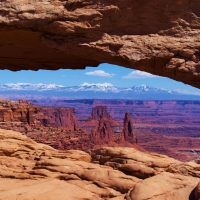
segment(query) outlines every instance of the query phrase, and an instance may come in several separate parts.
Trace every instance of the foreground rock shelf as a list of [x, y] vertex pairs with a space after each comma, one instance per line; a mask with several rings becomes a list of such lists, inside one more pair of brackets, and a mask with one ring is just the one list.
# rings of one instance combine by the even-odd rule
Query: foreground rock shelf
[[18, 132], [0, 129], [0, 199], [38, 199], [66, 199], [89, 199], [93, 200], [97, 199], [107, 200], [105, 199], [122, 200], [144, 200], [148, 199], [157, 200], [175, 200], [180, 199], [182, 200], [195, 199], [194, 193], [198, 199], [199, 191], [198, 187], [194, 190], [199, 181], [200, 173], [200, 165], [194, 162], [184, 163], [163, 155], [149, 153], [144, 153], [132, 148], [121, 148], [103, 147], [99, 149], [86, 152], [77, 150], [59, 151], [45, 145], [37, 143]]

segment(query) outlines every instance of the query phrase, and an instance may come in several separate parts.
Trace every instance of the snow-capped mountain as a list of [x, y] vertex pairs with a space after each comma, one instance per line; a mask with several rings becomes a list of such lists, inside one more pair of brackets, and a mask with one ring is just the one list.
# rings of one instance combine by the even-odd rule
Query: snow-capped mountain
[[25, 83], [11, 83], [0, 85], [0, 97], [9, 96], [10, 98], [14, 98], [17, 96], [18, 99], [21, 94], [23, 98], [28, 99], [32, 98], [37, 98], [38, 95], [43, 98], [52, 98], [50, 97], [59, 98], [77, 98], [82, 99], [80, 98], [84, 98], [114, 99], [185, 99], [189, 100], [200, 99], [200, 96], [182, 94], [176, 91], [168, 90], [161, 88], [156, 88], [145, 85], [135, 86], [126, 88], [122, 88], [116, 87], [110, 83], [97, 83], [99, 84], [89, 83], [86, 82], [78, 86], [68, 87], [62, 85], [50, 84], [45, 84], [41, 83], [37, 84]]
[[76, 86], [68, 88], [66, 88], [66, 90], [71, 91], [77, 92], [80, 91], [89, 91], [104, 92], [113, 92], [115, 93], [120, 92], [120, 89], [116, 87], [110, 83], [101, 83], [93, 84], [93, 83], [91, 84], [86, 82], [80, 85], [81, 86]]
[[24, 90], [50, 90], [63, 88], [65, 86], [53, 84], [45, 84], [41, 83], [37, 84], [25, 83], [15, 83], [17, 84], [11, 83], [7, 83], [9, 84], [0, 85], [0, 91], [7, 90], [19, 90], [17, 91]]

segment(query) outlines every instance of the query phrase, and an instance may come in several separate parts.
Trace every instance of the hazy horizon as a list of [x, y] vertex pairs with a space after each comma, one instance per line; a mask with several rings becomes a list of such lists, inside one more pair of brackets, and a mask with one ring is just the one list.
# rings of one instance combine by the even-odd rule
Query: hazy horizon
[[147, 85], [151, 87], [160, 88], [176, 91], [185, 94], [189, 94], [200, 95], [200, 89], [191, 86], [168, 78], [156, 76], [148, 73], [119, 66], [104, 63], [96, 67], [88, 67], [84, 70], [77, 70], [63, 69], [55, 71], [45, 70], [33, 71], [29, 70], [25, 70], [14, 72], [7, 70], [2, 70], [0, 74], [0, 85], [11, 83], [15, 84], [18, 83], [26, 83], [37, 84], [41, 83], [44, 84], [51, 84], [62, 85], [67, 87], [72, 86], [78, 86], [84, 83], [93, 84], [102, 84], [106, 83], [111, 84], [117, 87], [130, 87], [143, 85]]

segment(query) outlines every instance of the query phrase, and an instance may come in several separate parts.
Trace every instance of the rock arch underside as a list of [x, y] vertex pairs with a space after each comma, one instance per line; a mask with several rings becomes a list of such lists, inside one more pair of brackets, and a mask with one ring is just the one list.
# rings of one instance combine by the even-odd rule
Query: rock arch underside
[[191, 85], [200, 88], [200, 1], [196, 0], [145, 0], [143, 1], [137, 0], [46, 0], [2, 0], [0, 3], [0, 69], [7, 69], [15, 71], [25, 69], [37, 70], [40, 69], [46, 69], [53, 70], [63, 68], [78, 69], [82, 69], [86, 66], [97, 66], [103, 62], [120, 65], [125, 67], [142, 70], [154, 74], [171, 78]]
[[[46, 69], [50, 70], [65, 69], [83, 69], [87, 66], [97, 66], [102, 63], [107, 63], [119, 65], [129, 68], [145, 71], [153, 74], [171, 78], [196, 87], [200, 89], [200, 0], [0, 0], [0, 69], [8, 69], [13, 71]], [[200, 194], [199, 172], [200, 166], [199, 161], [182, 162], [166, 156], [158, 154], [138, 151], [139, 145], [133, 144], [138, 148], [112, 147], [103, 147], [85, 152], [77, 150], [59, 151], [48, 146], [37, 143], [18, 132], [0, 129], [0, 195], [2, 199], [58, 199], [137, 200], [160, 200], [164, 199], [173, 200], [200, 200]], [[111, 122], [107, 121], [102, 125], [104, 132]], [[131, 138], [135, 139], [132, 132]]]

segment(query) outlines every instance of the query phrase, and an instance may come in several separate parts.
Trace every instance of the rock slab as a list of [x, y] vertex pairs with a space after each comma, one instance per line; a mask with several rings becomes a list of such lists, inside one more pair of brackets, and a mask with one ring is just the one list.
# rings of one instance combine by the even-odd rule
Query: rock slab
[[190, 198], [199, 198], [199, 186], [196, 187], [199, 181], [199, 171], [200, 165], [194, 162], [188, 163], [181, 162], [163, 155], [143, 153], [133, 148], [125, 148], [103, 147], [99, 149], [86, 152], [77, 150], [59, 151], [52, 148], [46, 145], [39, 144], [19, 133], [13, 131], [0, 129], [0, 198], [9, 200], [14, 199], [26, 200], [55, 199], [61, 200], [67, 197], [71, 199], [78, 200], [88, 199], [89, 200], [125, 200], [147, 200], [175, 200], [179, 199], [186, 200]]

